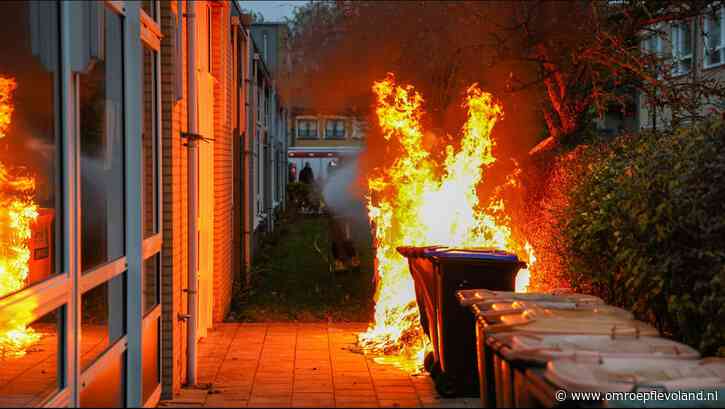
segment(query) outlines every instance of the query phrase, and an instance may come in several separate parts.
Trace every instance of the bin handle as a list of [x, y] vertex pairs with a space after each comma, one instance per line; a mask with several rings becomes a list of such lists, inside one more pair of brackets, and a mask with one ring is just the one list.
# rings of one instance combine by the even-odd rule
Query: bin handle
[[[634, 333], [633, 335], [635, 339], [639, 339], [640, 337], [640, 329], [638, 325], [635, 325], [634, 328], [630, 327], [625, 328], [625, 330], [629, 330], [631, 333], [632, 329]], [[618, 334], [618, 325], [614, 324], [611, 331], [610, 336], [611, 339], [614, 340], [617, 338]]]

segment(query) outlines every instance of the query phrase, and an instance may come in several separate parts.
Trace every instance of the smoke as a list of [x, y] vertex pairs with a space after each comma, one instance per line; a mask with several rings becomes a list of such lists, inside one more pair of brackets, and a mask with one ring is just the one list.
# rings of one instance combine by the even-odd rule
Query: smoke
[[346, 161], [339, 161], [338, 167], [333, 170], [329, 173], [322, 191], [325, 202], [333, 215], [353, 219], [358, 222], [362, 222], [367, 223], [367, 217], [364, 197], [357, 187], [358, 172], [359, 168], [357, 159]]

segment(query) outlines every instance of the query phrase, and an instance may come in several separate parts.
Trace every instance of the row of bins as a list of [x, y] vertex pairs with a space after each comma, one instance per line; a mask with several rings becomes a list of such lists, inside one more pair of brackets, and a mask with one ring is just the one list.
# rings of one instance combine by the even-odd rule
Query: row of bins
[[[658, 330], [645, 323], [635, 320], [630, 312], [606, 305], [599, 298], [577, 294], [516, 293], [485, 290], [468, 290], [457, 293], [461, 306], [469, 308], [476, 318], [477, 365], [479, 370], [481, 404], [486, 407], [602, 406], [603, 400], [573, 401], [570, 392], [661, 392], [686, 391], [688, 396], [670, 395], [669, 405], [686, 406], [694, 401], [698, 405], [725, 406], [725, 360], [715, 359], [701, 360], [697, 351], [685, 345], [659, 337]], [[607, 406], [641, 406], [647, 402], [616, 399], [606, 402]], [[566, 395], [557, 395], [557, 391], [567, 391]], [[663, 404], [652, 400], [650, 394], [650, 404]]]
[[[526, 265], [513, 254], [493, 249], [431, 247], [401, 247], [397, 250], [408, 259], [410, 271], [413, 277], [422, 326], [431, 341], [433, 352], [426, 357], [425, 365], [435, 381], [438, 392], [444, 396], [480, 396], [483, 407], [582, 406], [599, 406], [602, 402], [563, 402], [555, 398], [557, 390], [599, 392], [650, 390], [701, 390], [715, 394], [706, 396], [710, 401], [697, 403], [725, 407], [725, 364], [723, 360], [700, 360], [698, 352], [687, 346], [661, 338], [655, 328], [634, 319], [628, 311], [606, 305], [598, 297], [564, 292], [538, 293], [513, 293], [517, 272]], [[608, 402], [608, 406], [627, 405], [626, 401]], [[643, 402], [632, 402], [636, 407]]]

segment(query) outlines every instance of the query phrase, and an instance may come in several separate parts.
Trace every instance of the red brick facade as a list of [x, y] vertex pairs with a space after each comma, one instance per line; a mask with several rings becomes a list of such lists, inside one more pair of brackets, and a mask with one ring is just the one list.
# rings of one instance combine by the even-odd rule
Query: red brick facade
[[[179, 134], [187, 127], [186, 88], [187, 62], [184, 54], [180, 60], [181, 65], [177, 68], [177, 45], [186, 48], [186, 25], [182, 24], [181, 44], [176, 44], [176, 33], [179, 17], [176, 8], [176, 2], [161, 2], [161, 22], [164, 38], [161, 43], [161, 86], [162, 146], [163, 214], [162, 218], [164, 243], [162, 249], [162, 376], [163, 396], [167, 398], [180, 389], [185, 377], [186, 323], [177, 317], [186, 312], [186, 297], [182, 291], [187, 285], [188, 236], [187, 151]], [[182, 94], [185, 97], [177, 101], [177, 76], [181, 76]]]
[[230, 7], [213, 6], [212, 13], [212, 73], [216, 80], [214, 88], [214, 178], [215, 182], [214, 209], [214, 293], [213, 318], [215, 322], [222, 321], [228, 313], [231, 299], [234, 276], [232, 269], [232, 249], [233, 201], [232, 104], [232, 73], [231, 26]]
[[[162, 343], [164, 396], [169, 398], [172, 392], [177, 392], [185, 379], [186, 367], [186, 321], [178, 318], [187, 313], [187, 297], [183, 290], [187, 287], [188, 275], [188, 152], [180, 133], [187, 131], [187, 64], [186, 23], [181, 36], [181, 59], [177, 55], [176, 33], [177, 27], [176, 1], [162, 2], [162, 29], [164, 36], [161, 53], [163, 169], [163, 229], [164, 237], [162, 264], [163, 339]], [[230, 5], [224, 2], [212, 2], [212, 73], [216, 80], [214, 87], [214, 167], [214, 237], [213, 318], [215, 322], [222, 321], [229, 310], [234, 276], [232, 269], [232, 220], [233, 198], [231, 102], [231, 84]], [[177, 100], [177, 76], [181, 76], [182, 98]]]

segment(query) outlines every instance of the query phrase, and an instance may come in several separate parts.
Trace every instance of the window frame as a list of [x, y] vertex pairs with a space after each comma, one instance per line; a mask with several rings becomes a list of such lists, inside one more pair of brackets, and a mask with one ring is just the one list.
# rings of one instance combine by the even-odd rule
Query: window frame
[[[163, 235], [162, 222], [163, 218], [162, 203], [162, 131], [161, 112], [162, 108], [161, 99], [161, 41], [163, 37], [160, 24], [140, 8], [141, 33], [140, 37], [142, 54], [141, 64], [143, 68], [143, 48], [147, 47], [152, 51], [154, 58], [154, 75], [153, 84], [155, 88], [154, 97], [154, 137], [155, 199], [155, 234], [143, 239], [142, 231], [142, 242], [140, 276], [140, 312], [142, 317], [140, 331], [140, 350], [146, 350], [143, 346], [146, 342], [146, 332], [157, 331], [156, 337], [158, 354], [157, 355], [158, 380], [155, 390], [145, 397], [143, 377], [143, 364], [139, 374], [140, 390], [136, 391], [144, 407], [155, 407], [160, 400], [161, 392], [162, 366], [160, 348], [163, 336], [160, 332], [161, 318], [161, 292], [162, 280], [161, 275]], [[146, 287], [146, 262], [156, 257], [156, 304], [147, 311], [145, 307], [144, 294]], [[160, 1], [154, 1], [155, 13], [160, 19]], [[142, 94], [139, 107], [144, 107]], [[142, 191], [141, 204], [144, 201]], [[145, 79], [141, 78], [141, 84]]]
[[[720, 66], [725, 65], [725, 5], [716, 5], [717, 11], [711, 10], [704, 15], [702, 20], [703, 22], [703, 69], [715, 68]], [[709, 24], [710, 18], [710, 13], [714, 12], [718, 14], [720, 23], [720, 38], [719, 45], [713, 49], [720, 52], [720, 61], [715, 63], [709, 63], [708, 59], [711, 51], [708, 44], [708, 37], [710, 30]]]
[[[679, 76], [688, 74], [692, 72], [694, 67], [694, 57], [693, 24], [692, 20], [686, 20], [671, 24], [671, 34], [670, 39], [672, 63], [672, 76]], [[684, 44], [683, 40], [684, 30], [685, 26], [689, 27], [690, 33], [690, 47], [689, 54], [684, 54], [682, 49]], [[689, 60], [689, 68], [683, 69], [685, 65], [680, 62]]]
[[[346, 123], [346, 119], [343, 117], [326, 117], [325, 120], [325, 125], [324, 140], [344, 140], [348, 139], [348, 135]], [[328, 126], [329, 122], [335, 124], [332, 129], [332, 135], [328, 134]], [[339, 137], [337, 124], [342, 124], [342, 135]]]
[[[307, 140], [320, 140], [320, 130], [319, 119], [314, 117], [297, 117], [296, 120], [296, 135], [298, 139]], [[314, 123], [314, 135], [311, 135], [312, 127], [305, 127], [305, 132], [304, 136], [301, 132], [302, 129], [300, 125], [302, 122], [307, 123]]]

